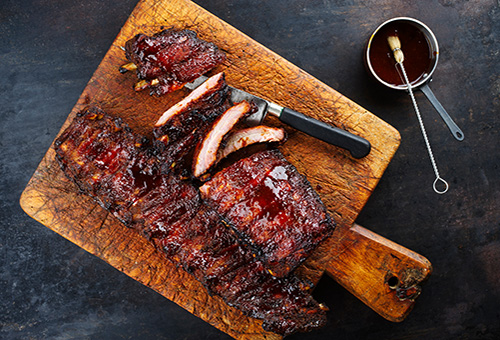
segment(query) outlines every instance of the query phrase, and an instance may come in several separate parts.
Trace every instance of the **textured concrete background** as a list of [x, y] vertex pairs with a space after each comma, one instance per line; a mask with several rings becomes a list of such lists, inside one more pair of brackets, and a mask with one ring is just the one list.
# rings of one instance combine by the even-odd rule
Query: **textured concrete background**
[[[197, 3], [395, 126], [403, 136], [401, 146], [357, 222], [370, 229], [425, 256], [433, 263], [434, 273], [425, 285], [414, 310], [404, 322], [395, 324], [382, 319], [329, 278], [322, 279], [315, 293], [316, 297], [331, 307], [328, 326], [313, 333], [294, 335], [289, 339], [500, 339], [500, 333], [500, 119], [500, 6], [496, 0], [349, 1], [263, 0], [198, 0]], [[0, 339], [227, 339], [225, 335], [29, 218], [20, 208], [18, 202], [21, 193], [89, 79], [135, 5], [137, 0], [35, 0], [27, 1], [1, 0], [0, 5], [0, 299]], [[381, 22], [396, 16], [410, 16], [424, 21], [436, 34], [441, 50], [440, 59], [431, 88], [465, 133], [465, 141], [457, 142], [427, 100], [419, 93], [417, 98], [441, 174], [451, 185], [446, 195], [436, 195], [431, 188], [434, 175], [409, 97], [405, 94], [382, 88], [369, 80], [362, 63], [363, 46], [373, 29]]]

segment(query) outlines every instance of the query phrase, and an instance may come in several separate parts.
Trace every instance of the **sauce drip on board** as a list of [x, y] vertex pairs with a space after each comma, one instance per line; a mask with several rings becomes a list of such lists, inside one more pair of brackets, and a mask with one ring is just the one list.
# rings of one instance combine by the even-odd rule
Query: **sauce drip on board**
[[406, 86], [400, 70], [396, 66], [396, 62], [387, 42], [387, 38], [394, 35], [398, 36], [401, 42], [401, 48], [404, 54], [404, 64], [410, 83], [414, 84], [426, 77], [431, 70], [433, 57], [431, 49], [425, 36], [418, 28], [410, 23], [404, 22], [391, 22], [380, 29], [373, 38], [370, 49], [369, 56], [374, 72], [384, 81], [392, 85], [399, 86]]

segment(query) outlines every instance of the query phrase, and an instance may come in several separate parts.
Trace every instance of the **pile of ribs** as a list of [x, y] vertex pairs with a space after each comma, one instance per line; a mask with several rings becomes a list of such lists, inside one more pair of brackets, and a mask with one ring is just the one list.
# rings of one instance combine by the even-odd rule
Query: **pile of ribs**
[[[194, 276], [209, 292], [222, 298], [228, 305], [238, 309], [247, 316], [263, 320], [263, 329], [284, 335], [312, 330], [325, 324], [327, 307], [315, 301], [310, 293], [312, 286], [295, 275], [294, 271], [324, 239], [331, 235], [335, 225], [322, 202], [305, 177], [271, 144], [259, 152], [239, 159], [221, 170], [215, 165], [231, 152], [249, 144], [284, 139], [283, 129], [262, 126], [230, 131], [256, 108], [251, 102], [230, 103], [230, 90], [222, 73], [217, 73], [165, 112], [156, 123], [151, 138], [134, 133], [120, 118], [116, 118], [97, 107], [89, 107], [79, 113], [54, 143], [57, 159], [65, 175], [73, 181], [82, 193], [90, 196], [127, 226], [136, 230], [145, 237], [173, 263]], [[160, 33], [162, 40], [177, 35]], [[147, 40], [139, 37], [126, 46]]]

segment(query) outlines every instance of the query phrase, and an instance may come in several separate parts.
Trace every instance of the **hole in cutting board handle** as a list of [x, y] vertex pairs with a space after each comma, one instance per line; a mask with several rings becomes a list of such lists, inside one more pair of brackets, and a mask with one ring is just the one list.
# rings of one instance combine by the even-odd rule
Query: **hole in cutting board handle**
[[387, 283], [391, 289], [396, 289], [399, 285], [399, 279], [395, 276], [393, 276], [388, 279]]

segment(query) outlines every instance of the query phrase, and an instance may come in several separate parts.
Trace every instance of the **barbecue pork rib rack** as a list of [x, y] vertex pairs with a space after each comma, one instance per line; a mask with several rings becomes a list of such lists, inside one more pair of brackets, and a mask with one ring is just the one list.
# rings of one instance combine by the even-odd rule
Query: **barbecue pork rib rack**
[[203, 198], [229, 222], [236, 232], [252, 249], [258, 258], [262, 260], [273, 275], [283, 277], [287, 275], [308, 257], [318, 244], [332, 233], [334, 225], [322, 202], [305, 177], [298, 173], [297, 169], [285, 159], [278, 150], [266, 150], [243, 159], [222, 170], [200, 188]]
[[123, 65], [119, 70], [124, 73], [135, 69], [139, 80], [134, 87], [136, 91], [147, 89], [151, 92], [160, 96], [178, 89], [221, 64], [225, 59], [225, 54], [213, 44], [198, 38], [194, 31], [188, 30], [166, 29], [151, 36], [139, 34], [126, 42], [125, 47], [126, 56], [130, 63]]
[[[271, 273], [278, 277], [286, 276], [308, 257], [315, 248], [333, 232], [334, 225], [322, 202], [305, 177], [298, 173], [297, 169], [284, 158], [279, 151], [277, 150], [246, 158], [223, 170], [201, 188], [203, 196], [215, 210], [225, 218], [230, 226], [244, 242], [251, 246], [255, 256], [262, 260]], [[210, 157], [215, 163], [217, 148], [223, 137], [238, 120], [251, 112], [252, 104], [243, 102], [236, 104], [228, 109], [227, 97], [230, 90], [225, 82], [223, 72], [211, 77], [182, 100], [167, 110], [159, 119], [155, 125], [154, 134], [158, 140], [164, 141], [168, 148], [178, 150], [178, 144], [188, 148], [196, 143], [193, 165], [194, 177], [200, 177], [210, 167], [207, 163]], [[215, 122], [207, 125], [207, 120]], [[218, 119], [212, 118], [218, 114]]]
[[149, 142], [143, 137], [135, 134], [119, 119], [111, 117], [97, 108], [91, 108], [79, 114], [55, 142], [57, 159], [66, 175], [75, 182], [82, 192], [93, 197], [100, 205], [112, 213], [126, 225], [137, 230], [150, 240], [155, 246], [166, 254], [167, 259], [181, 266], [198, 280], [213, 294], [220, 296], [228, 305], [236, 307], [249, 316], [263, 320], [265, 329], [285, 335], [300, 331], [307, 331], [325, 324], [325, 307], [314, 301], [308, 291], [309, 285], [292, 275], [286, 278], [277, 278], [271, 275], [267, 269], [224, 223], [220, 216], [201, 200], [198, 189], [188, 182], [179, 180], [177, 175], [171, 171], [167, 145], [160, 142]]

